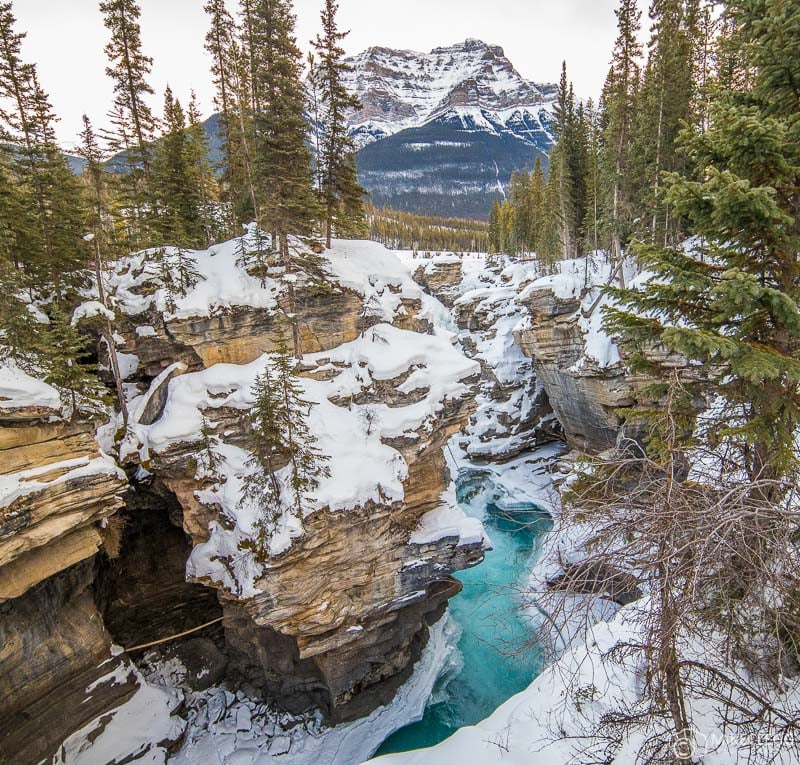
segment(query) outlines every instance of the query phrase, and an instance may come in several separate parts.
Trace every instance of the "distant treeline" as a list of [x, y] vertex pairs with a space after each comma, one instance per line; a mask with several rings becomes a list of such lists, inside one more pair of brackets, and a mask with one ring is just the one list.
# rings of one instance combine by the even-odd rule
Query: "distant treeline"
[[423, 251], [486, 252], [489, 244], [488, 224], [484, 221], [421, 215], [384, 208], [369, 206], [367, 212], [371, 239], [381, 243], [390, 248]]

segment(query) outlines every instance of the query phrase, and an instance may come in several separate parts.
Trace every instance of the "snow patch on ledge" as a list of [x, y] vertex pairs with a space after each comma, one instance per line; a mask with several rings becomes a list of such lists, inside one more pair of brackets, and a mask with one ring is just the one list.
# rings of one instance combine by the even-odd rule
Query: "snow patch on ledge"
[[445, 538], [459, 538], [459, 546], [484, 544], [488, 546], [490, 541], [481, 521], [477, 518], [467, 516], [459, 506], [456, 497], [455, 483], [451, 482], [447, 490], [442, 494], [441, 505], [425, 514], [420, 521], [419, 525], [410, 538], [410, 543], [420, 545], [433, 543]]
[[0, 365], [0, 409], [14, 409], [32, 407], [51, 409], [56, 416], [62, 413], [62, 402], [56, 389], [42, 380], [27, 373], [20, 369], [11, 359], [3, 361]]

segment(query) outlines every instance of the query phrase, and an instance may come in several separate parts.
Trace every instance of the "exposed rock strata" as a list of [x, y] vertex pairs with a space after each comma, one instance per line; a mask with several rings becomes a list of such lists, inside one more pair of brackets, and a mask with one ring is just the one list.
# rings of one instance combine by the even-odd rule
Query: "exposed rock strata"
[[530, 319], [528, 325], [514, 331], [521, 350], [532, 359], [537, 376], [547, 392], [550, 403], [571, 447], [587, 452], [598, 453], [615, 444], [622, 421], [616, 410], [633, 405], [635, 391], [622, 363], [604, 369], [584, 356], [584, 336], [579, 324], [581, 300], [577, 298], [560, 298], [548, 287], [528, 290], [523, 302], [528, 310]]
[[[354, 719], [389, 701], [410, 672], [427, 638], [427, 626], [441, 614], [448, 600], [461, 588], [449, 574], [477, 563], [484, 557], [482, 540], [463, 545], [457, 535], [422, 544], [411, 543], [409, 538], [424, 514], [437, 507], [450, 480], [442, 450], [448, 439], [464, 425], [472, 406], [467, 398], [447, 401], [432, 427], [419, 438], [395, 439], [391, 445], [400, 451], [408, 466], [404, 500], [332, 512], [323, 509], [303, 519], [304, 534], [285, 553], [269, 560], [254, 585], [259, 593], [244, 600], [221, 588], [226, 640], [234, 668], [294, 713], [319, 706], [331, 721]], [[184, 529], [197, 544], [206, 541], [211, 522], [226, 522], [220, 508], [197, 500], [203, 484], [194, 479], [197, 444], [181, 443], [153, 456], [149, 469], [161, 476], [182, 504]], [[223, 407], [205, 411], [217, 432], [224, 431], [226, 443], [244, 444], [248, 425], [242, 412]], [[381, 402], [389, 406], [406, 404], [400, 380], [382, 381]]]
[[122, 506], [127, 480], [108, 458], [102, 457], [95, 440], [95, 423], [90, 421], [63, 422], [58, 413], [51, 411], [45, 421], [39, 412], [25, 412], [3, 410], [1, 425], [12, 424], [0, 428], [0, 455], [8, 493], [0, 509], [0, 600], [20, 596], [37, 583], [95, 554], [101, 543], [99, 525]]

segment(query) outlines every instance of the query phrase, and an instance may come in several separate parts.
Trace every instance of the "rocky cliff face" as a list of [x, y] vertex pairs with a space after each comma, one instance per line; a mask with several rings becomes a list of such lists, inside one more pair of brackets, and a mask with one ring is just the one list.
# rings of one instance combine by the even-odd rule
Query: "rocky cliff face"
[[[601, 291], [610, 278], [611, 270], [609, 262], [597, 255], [592, 259], [560, 261], [555, 274], [539, 278], [522, 291], [518, 299], [528, 315], [514, 328], [514, 335], [523, 353], [531, 359], [538, 379], [546, 391], [554, 412], [571, 447], [579, 452], [598, 453], [614, 445], [623, 429], [627, 437], [638, 438], [642, 435], [635, 422], [623, 423], [621, 411], [636, 404], [648, 403], [647, 387], [654, 380], [631, 374], [625, 363], [625, 350], [603, 331], [603, 308], [609, 300]], [[647, 352], [662, 363], [683, 370], [682, 374], [695, 374], [683, 358], [665, 355], [665, 349], [652, 348]], [[631, 271], [628, 280], [636, 275]]]
[[[99, 422], [83, 412], [65, 420], [57, 392], [8, 363], [0, 371], [0, 524], [0, 713], [4, 722], [0, 729], [0, 762], [33, 763], [51, 757], [64, 739], [102, 714], [131, 701], [142, 689], [139, 675], [126, 657], [111, 652], [111, 638], [93, 593], [96, 553], [112, 542], [110, 525], [124, 504], [129, 481], [111, 458], [101, 452], [94, 434]], [[98, 736], [114, 716], [112, 712], [95, 730]], [[160, 708], [169, 728], [170, 710], [166, 704]]]
[[[171, 313], [162, 310], [159, 293], [136, 275], [138, 266], [120, 272], [117, 289], [128, 314], [127, 348], [140, 357], [135, 377], [159, 375], [132, 405], [135, 433], [122, 448], [129, 461], [140, 464], [178, 501], [180, 524], [193, 545], [186, 568], [189, 579], [217, 593], [224, 617], [224, 639], [231, 670], [294, 713], [320, 707], [332, 722], [356, 718], [387, 702], [409, 674], [427, 638], [428, 628], [460, 585], [448, 575], [482, 560], [484, 535], [473, 523], [439, 528], [436, 520], [450, 482], [442, 452], [445, 442], [465, 424], [472, 407], [468, 393], [479, 369], [454, 349], [449, 337], [435, 329], [429, 301], [391, 254], [376, 244], [346, 243], [327, 255], [325, 286], [301, 272], [292, 276], [292, 306], [300, 329], [305, 395], [315, 403], [310, 423], [329, 462], [330, 477], [323, 477], [314, 502], [299, 515], [287, 514], [275, 528], [266, 550], [253, 551], [259, 511], [241, 504], [241, 483], [246, 467], [252, 384], [274, 345], [275, 316], [290, 300], [285, 282], [269, 278], [265, 286], [245, 285], [250, 305], [224, 305], [220, 295], [200, 313], [179, 303]], [[209, 277], [222, 267], [236, 275], [235, 246], [219, 247], [199, 263]], [[139, 292], [153, 296], [143, 304], [135, 297]], [[195, 307], [198, 295], [188, 295], [185, 304]], [[203, 422], [213, 431], [203, 442]], [[164, 368], [177, 357], [183, 364]]]
[[521, 350], [531, 358], [538, 378], [546, 390], [554, 412], [572, 448], [587, 452], [599, 452], [614, 445], [622, 422], [616, 410], [634, 404], [634, 391], [621, 364], [603, 368], [596, 360], [585, 357], [585, 338], [579, 322], [582, 305], [580, 298], [561, 298], [547, 287], [529, 290], [522, 301], [529, 312], [529, 321], [515, 332]]
[[[114, 460], [100, 452], [94, 420], [63, 421], [57, 394], [51, 389], [23, 397], [22, 390], [44, 385], [16, 370], [0, 379], [0, 446], [4, 473], [0, 487], [0, 713], [13, 723], [0, 734], [0, 761], [31, 762], [51, 756], [65, 742], [59, 757], [70, 762], [123, 762], [172, 745], [184, 728], [173, 716], [182, 692], [152, 688], [112, 642], [128, 647], [159, 640], [212, 621], [200, 639], [181, 648], [183, 660], [198, 662], [197, 676], [225, 677], [296, 713], [320, 708], [329, 721], [354, 720], [388, 701], [411, 672], [434, 623], [460, 585], [450, 575], [483, 559], [483, 528], [454, 512], [443, 446], [469, 419], [479, 367], [454, 348], [452, 335], [436, 326], [445, 310], [415, 285], [402, 265], [382, 247], [366, 242], [341, 243], [324, 257], [325, 269], [254, 278], [236, 266], [237, 241], [196, 255], [202, 279], [184, 296], [170, 296], [141, 255], [122, 262], [109, 279], [120, 330], [117, 337], [132, 422]], [[302, 385], [313, 406], [310, 420], [331, 471], [304, 512], [283, 517], [267, 547], [255, 554], [254, 537], [258, 511], [242, 503], [252, 384], [274, 345], [275, 316], [291, 309], [297, 318], [304, 359]], [[157, 714], [149, 731], [118, 729], [124, 719]], [[114, 424], [101, 431], [109, 449]]]
[[467, 458], [476, 462], [484, 461], [501, 462], [511, 459], [543, 443], [562, 439], [562, 432], [549, 403], [545, 389], [534, 371], [532, 363], [518, 344], [513, 331], [526, 314], [526, 308], [518, 299], [523, 290], [540, 276], [540, 269], [535, 261], [518, 261], [499, 256], [494, 257], [474, 256], [469, 257], [437, 256], [416, 266], [414, 277], [416, 281], [445, 304], [452, 307], [452, 315], [460, 330], [459, 337], [466, 353], [481, 364], [481, 381], [476, 399], [476, 408], [461, 440]]

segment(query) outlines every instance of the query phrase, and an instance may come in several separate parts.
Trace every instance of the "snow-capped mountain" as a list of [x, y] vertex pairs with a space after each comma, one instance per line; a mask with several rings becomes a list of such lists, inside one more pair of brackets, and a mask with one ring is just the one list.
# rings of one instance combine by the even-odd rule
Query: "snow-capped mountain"
[[436, 48], [429, 53], [373, 47], [348, 60], [352, 69], [347, 78], [348, 89], [359, 96], [363, 108], [349, 116], [350, 128], [360, 149], [359, 164], [361, 179], [377, 204], [388, 204], [396, 208], [439, 214], [485, 216], [494, 197], [503, 194], [512, 170], [532, 167], [537, 153], [543, 153], [552, 145], [551, 116], [557, 86], [533, 83], [520, 76], [501, 48], [473, 38], [451, 46]]
[[349, 123], [360, 147], [406, 129], [420, 127], [439, 119], [460, 119], [468, 126], [487, 131], [507, 130], [534, 144], [549, 123], [549, 112], [556, 94], [556, 86], [536, 84], [526, 80], [517, 72], [501, 48], [473, 38], [451, 46], [436, 48], [429, 53], [373, 47], [348, 60], [351, 69], [346, 80], [347, 89], [359, 96], [364, 107], [350, 116]]

